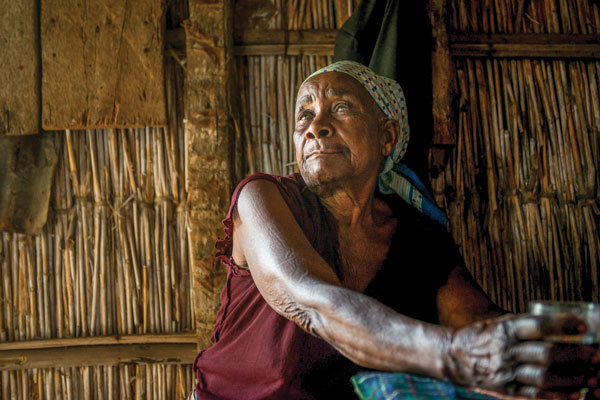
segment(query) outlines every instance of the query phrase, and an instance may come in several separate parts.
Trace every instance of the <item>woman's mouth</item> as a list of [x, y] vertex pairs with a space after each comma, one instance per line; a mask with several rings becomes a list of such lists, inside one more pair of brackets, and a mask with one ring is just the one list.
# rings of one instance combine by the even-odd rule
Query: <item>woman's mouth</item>
[[326, 156], [343, 153], [342, 152], [342, 151], [338, 149], [318, 149], [320, 150], [316, 150], [309, 153], [305, 156], [305, 160], [309, 159], [310, 158], [314, 158], [322, 156]]

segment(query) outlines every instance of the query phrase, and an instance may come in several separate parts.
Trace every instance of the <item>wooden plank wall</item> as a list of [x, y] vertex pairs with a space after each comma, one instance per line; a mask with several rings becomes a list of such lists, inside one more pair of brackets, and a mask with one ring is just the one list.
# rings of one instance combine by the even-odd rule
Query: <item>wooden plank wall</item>
[[32, 1], [24, 1], [0, 0], [0, 7], [0, 53], [3, 59], [2, 72], [0, 76], [0, 134], [18, 135], [38, 133], [40, 125], [39, 55], [38, 14], [37, 3]]
[[164, 37], [164, 2], [157, 0], [105, 0], [79, 1], [45, 0], [41, 2], [42, 68], [42, 97], [43, 101], [42, 124], [46, 130], [158, 126], [166, 126], [166, 111], [164, 91], [163, 43]]

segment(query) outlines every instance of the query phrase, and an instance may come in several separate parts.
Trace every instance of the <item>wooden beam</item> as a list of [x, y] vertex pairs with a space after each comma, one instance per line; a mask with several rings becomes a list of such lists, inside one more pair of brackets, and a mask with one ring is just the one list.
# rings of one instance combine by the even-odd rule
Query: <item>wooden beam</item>
[[186, 119], [185, 127], [188, 177], [186, 184], [191, 201], [191, 232], [192, 252], [194, 305], [196, 325], [199, 336], [199, 345], [204, 348], [210, 346], [213, 327], [220, 302], [221, 289], [226, 279], [226, 270], [215, 257], [215, 243], [222, 235], [222, 216], [227, 214], [232, 188], [234, 132], [230, 104], [234, 95], [233, 18], [233, 0], [189, 0], [189, 18], [184, 25], [186, 32], [186, 66], [185, 95]]
[[264, 45], [236, 45], [234, 50], [236, 56], [263, 55], [261, 56], [278, 55], [320, 55], [322, 56], [333, 55], [334, 51], [334, 44], [291, 44], [287, 46], [280, 44], [266, 44]]
[[337, 30], [333, 29], [321, 30], [298, 30], [294, 31], [276, 30], [247, 30], [237, 31], [234, 33], [235, 55], [333, 55], [335, 40], [337, 34]]
[[450, 55], [448, 33], [446, 28], [447, 12], [447, 2], [444, 0], [429, 0], [428, 7], [428, 12], [432, 27], [432, 35], [435, 43], [433, 47], [432, 56], [433, 119], [434, 125], [433, 145], [454, 145], [456, 141], [456, 132], [453, 103], [456, 90], [454, 64]]
[[[295, 31], [273, 30], [239, 30], [234, 33], [235, 55], [299, 55], [303, 54], [318, 55], [332, 55], [336, 36], [338, 30], [301, 30]], [[179, 58], [185, 58], [185, 31], [183, 27], [165, 31], [165, 49], [168, 55], [174, 52]]]
[[445, 169], [452, 149], [456, 142], [455, 110], [454, 103], [456, 92], [456, 82], [454, 64], [450, 53], [447, 26], [447, 0], [429, 0], [427, 7], [428, 15], [431, 22], [434, 44], [431, 58], [432, 68], [432, 96], [433, 126], [434, 132], [428, 156], [429, 160], [429, 172], [435, 177]]
[[600, 36], [594, 35], [521, 33], [517, 34], [484, 34], [458, 33], [450, 33], [450, 50], [453, 57], [506, 57], [535, 58], [591, 58], [596, 59], [600, 58]]
[[40, 368], [53, 368], [59, 366], [63, 368], [98, 365], [139, 364], [151, 364], [155, 363], [166, 364], [191, 364], [197, 352], [197, 346], [193, 343], [155, 343], [147, 344], [94, 345], [50, 348], [19, 350], [6, 350], [0, 351], [0, 371]]
[[243, 30], [234, 32], [234, 45], [241, 45], [277, 44], [334, 44], [337, 33], [336, 29], [317, 29], [313, 30], [296, 30], [292, 31], [280, 30]]
[[[479, 34], [455, 32], [449, 34], [449, 44], [451, 55], [455, 57], [518, 57], [535, 58], [539, 57], [560, 58], [600, 58], [600, 37], [596, 35], [521, 33], [515, 34]], [[273, 30], [241, 30], [234, 33], [235, 55], [298, 55], [302, 54], [321, 55], [332, 55], [336, 36], [338, 30], [301, 30], [295, 31]]]
[[0, 343], [0, 352], [5, 351], [29, 350], [55, 348], [76, 347], [104, 346], [109, 345], [134, 345], [165, 344], [169, 343], [182, 344], [197, 344], [198, 338], [195, 333], [180, 333], [178, 334], [148, 334], [134, 335], [112, 336], [86, 337], [66, 338], [39, 340], [33, 340], [14, 342], [6, 342]]
[[[593, 35], [561, 34], [478, 34], [454, 32], [449, 34], [449, 39], [451, 55], [455, 57], [514, 57], [597, 58], [600, 51], [600, 37]], [[299, 30], [295, 31], [273, 30], [240, 30], [234, 32], [235, 55], [332, 55], [334, 47], [337, 30]], [[186, 55], [182, 43], [185, 39], [185, 34], [181, 28], [166, 32], [166, 45], [168, 49], [175, 49], [178, 55]]]

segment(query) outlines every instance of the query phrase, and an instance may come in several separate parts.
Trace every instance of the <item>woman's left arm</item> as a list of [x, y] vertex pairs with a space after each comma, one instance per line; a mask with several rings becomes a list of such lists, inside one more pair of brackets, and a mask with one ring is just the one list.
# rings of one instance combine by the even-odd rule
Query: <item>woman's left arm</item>
[[437, 300], [438, 318], [441, 325], [453, 328], [460, 328], [477, 321], [501, 316], [508, 312], [495, 305], [462, 264], [459, 264], [450, 271], [446, 284], [440, 288], [437, 295]]

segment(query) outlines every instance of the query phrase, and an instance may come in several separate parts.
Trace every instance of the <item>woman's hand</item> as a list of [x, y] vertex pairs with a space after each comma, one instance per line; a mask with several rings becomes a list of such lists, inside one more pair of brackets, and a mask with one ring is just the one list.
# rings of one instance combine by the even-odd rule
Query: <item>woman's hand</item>
[[491, 389], [514, 395], [543, 398], [577, 399], [581, 388], [591, 388], [590, 395], [599, 394], [594, 388], [598, 385], [599, 360], [598, 349], [591, 346], [541, 341], [544, 337], [552, 335], [567, 335], [580, 334], [586, 331], [585, 323], [578, 318], [566, 315], [548, 316], [523, 315], [509, 315], [499, 318], [478, 322], [458, 330], [453, 334], [448, 353], [447, 368], [447, 375], [453, 381], [460, 384]]

